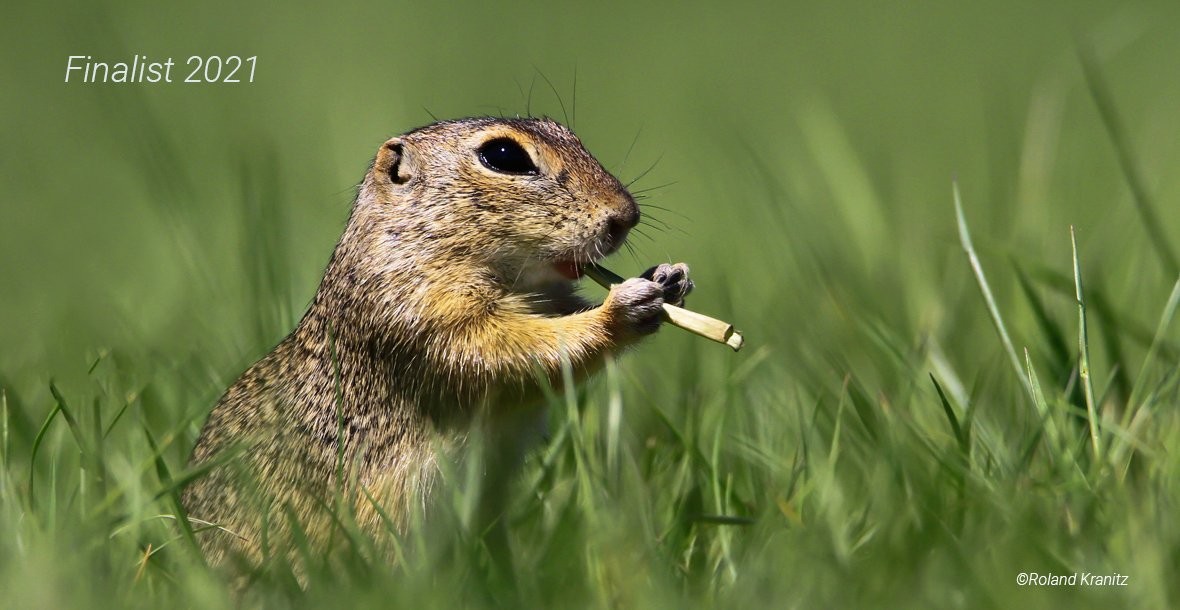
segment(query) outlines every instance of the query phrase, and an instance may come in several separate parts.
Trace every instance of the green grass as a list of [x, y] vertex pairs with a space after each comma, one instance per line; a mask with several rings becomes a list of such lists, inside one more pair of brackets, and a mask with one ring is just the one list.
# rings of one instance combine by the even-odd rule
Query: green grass
[[[690, 307], [736, 323], [748, 340], [740, 354], [669, 328], [580, 389], [549, 397], [549, 440], [532, 452], [507, 495], [510, 572], [493, 566], [474, 520], [477, 464], [453, 471], [433, 521], [399, 538], [371, 541], [345, 527], [331, 561], [311, 555], [306, 589], [282, 566], [256, 575], [245, 605], [359, 607], [979, 607], [1164, 608], [1180, 606], [1180, 338], [1175, 253], [1180, 245], [1178, 84], [1169, 71], [1180, 51], [1175, 6], [1011, 2], [979, 6], [697, 6], [683, 12], [653, 4], [619, 7], [342, 5], [276, 15], [264, 8], [78, 4], [71, 12], [16, 6], [4, 26], [0, 107], [7, 111], [0, 177], [0, 605], [8, 607], [219, 607], [234, 603], [227, 583], [203, 565], [191, 539], [204, 526], [176, 519], [188, 451], [218, 394], [292, 327], [315, 289], [366, 163], [385, 137], [440, 117], [503, 112], [568, 113], [591, 152], [642, 195], [647, 223], [609, 267], [630, 274], [663, 260], [686, 260], [698, 284]], [[67, 54], [258, 54], [260, 81], [250, 86], [75, 87], [58, 82]], [[1127, 587], [1020, 587], [1020, 572], [1124, 574]], [[403, 559], [391, 566], [374, 558], [386, 543]]]

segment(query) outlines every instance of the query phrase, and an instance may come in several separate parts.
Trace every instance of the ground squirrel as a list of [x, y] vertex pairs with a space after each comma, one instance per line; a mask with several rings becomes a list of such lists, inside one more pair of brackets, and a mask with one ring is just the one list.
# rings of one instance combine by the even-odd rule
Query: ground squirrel
[[324, 545], [333, 520], [325, 507], [341, 492], [361, 528], [377, 534], [389, 519], [401, 529], [438, 477], [438, 450], [460, 451], [477, 419], [509, 445], [541, 424], [539, 383], [561, 384], [563, 360], [580, 376], [594, 371], [605, 358], [659, 328], [662, 303], [679, 304], [691, 288], [687, 266], [662, 264], [611, 289], [601, 306], [588, 303], [574, 293], [579, 266], [616, 251], [639, 219], [639, 208], [624, 186], [592, 157], [571, 130], [547, 118], [475, 118], [438, 122], [391, 139], [382, 145], [360, 187], [348, 222], [311, 305], [295, 330], [244, 373], [225, 393], [213, 410], [194, 448], [190, 465], [217, 464], [186, 488], [181, 501], [191, 519], [219, 525], [197, 534], [210, 562], [219, 564], [231, 555], [256, 560], [291, 536], [294, 519], [315, 549]]

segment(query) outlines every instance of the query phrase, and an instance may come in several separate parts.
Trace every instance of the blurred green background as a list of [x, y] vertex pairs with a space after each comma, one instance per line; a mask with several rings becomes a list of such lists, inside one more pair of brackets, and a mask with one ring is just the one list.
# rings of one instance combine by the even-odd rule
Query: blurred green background
[[[726, 440], [749, 488], [778, 483], [743, 509], [761, 520], [778, 513], [809, 418], [824, 412], [839, 426], [850, 387], [877, 415], [860, 414], [854, 461], [866, 468], [886, 455], [928, 466], [923, 443], [940, 446], [952, 438], [927, 373], [935, 373], [959, 409], [977, 403], [998, 444], [1018, 453], [1038, 427], [983, 305], [956, 233], [950, 185], [957, 178], [971, 230], [1021, 358], [1025, 347], [1055, 403], [1076, 405], [1076, 336], [1069, 227], [1076, 227], [1081, 268], [1092, 295], [1092, 368], [1100, 396], [1116, 421], [1141, 368], [1175, 278], [1152, 248], [1079, 62], [1078, 49], [1090, 54], [1111, 95], [1128, 151], [1171, 243], [1180, 243], [1180, 117], [1180, 4], [1172, 2], [511, 3], [72, 3], [9, 3], [1, 31], [0, 270], [0, 377], [13, 427], [10, 468], [27, 472], [32, 434], [54, 404], [48, 381], [86, 402], [100, 355], [114, 362], [104, 392], [132, 396], [155, 386], [160, 401], [130, 416], [179, 435], [166, 456], [178, 469], [201, 421], [222, 389], [291, 328], [311, 298], [368, 163], [385, 138], [439, 118], [532, 112], [567, 119], [602, 164], [643, 194], [654, 224], [631, 238], [639, 257], [616, 256], [609, 266], [627, 275], [664, 260], [688, 261], [698, 282], [692, 308], [734, 321], [747, 334], [748, 348], [738, 356], [669, 330], [625, 360], [629, 450], [639, 455], [662, 428], [649, 401], [675, 422], [741, 420]], [[1036, 509], [995, 515], [989, 502], [973, 538], [937, 538], [906, 556], [891, 514], [910, 510], [913, 496], [877, 498], [870, 483], [847, 486], [835, 514], [877, 534], [848, 546], [834, 534], [775, 527], [804, 553], [718, 559], [712, 571], [738, 600], [788, 599], [776, 589], [743, 588], [738, 564], [770, 579], [816, 553], [836, 556], [799, 573], [832, 577], [799, 597], [816, 603], [973, 605], [1007, 599], [1160, 605], [1180, 603], [1166, 575], [1180, 563], [1177, 531], [1123, 530], [1113, 499], [1093, 533], [1043, 524]], [[74, 53], [115, 63], [139, 54], [183, 63], [190, 55], [257, 56], [256, 82], [236, 84], [63, 84], [67, 56]], [[1011, 587], [1015, 572], [1110, 556], [1138, 536], [1157, 540], [1141, 565], [1136, 591], [1041, 591]], [[990, 526], [1042, 532], [1048, 542], [988, 549], [985, 569], [964, 560], [936, 576], [939, 550], [969, 557]], [[1161, 515], [1176, 507], [1174, 460], [1147, 468], [1164, 483], [1149, 496]], [[915, 437], [883, 448], [870, 422], [896, 416]], [[1024, 487], [984, 467], [980, 484], [1000, 499]], [[1177, 361], [1169, 347], [1149, 376], [1166, 380]], [[1042, 475], [1044, 508], [1056, 502], [1055, 475]], [[929, 482], [924, 498], [943, 501], [943, 483]], [[48, 453], [72, 451], [61, 432]], [[852, 574], [864, 581], [848, 593], [838, 585]], [[10, 564], [1, 571], [14, 583], [26, 572]], [[741, 461], [752, 445], [766, 461]], [[745, 438], [746, 425], [774, 438]], [[1175, 437], [1175, 420], [1153, 426]]]
[[[805, 278], [783, 274], [808, 256], [862, 274], [901, 315], [938, 325], [967, 276], [954, 237], [949, 182], [957, 175], [980, 241], [1066, 269], [1069, 224], [1078, 226], [1083, 252], [1107, 252], [1091, 264], [1108, 267], [1121, 292], [1168, 288], [1137, 225], [1127, 188], [1078, 69], [1072, 33], [1095, 46], [1155, 198], [1175, 202], [1177, 141], [1175, 57], [1180, 57], [1176, 12], [1169, 3], [1118, 7], [1097, 3], [904, 3], [695, 4], [361, 3], [286, 7], [207, 3], [161, 8], [153, 4], [80, 3], [67, 8], [22, 3], [7, 9], [4, 62], [3, 206], [0, 334], [5, 369], [74, 361], [84, 348], [150, 343], [173, 353], [188, 340], [235, 343], [252, 314], [243, 310], [242, 293], [249, 280], [243, 207], [251, 196], [272, 200], [284, 225], [277, 241], [289, 271], [287, 306], [298, 313], [307, 302], [345, 218], [353, 189], [382, 139], [440, 117], [524, 113], [532, 89], [532, 111], [562, 117], [558, 94], [593, 154], [628, 181], [655, 164], [635, 188], [674, 184], [652, 193], [653, 215], [683, 231], [658, 232], [634, 242], [649, 259], [682, 258], [734, 290], [733, 320], [747, 320], [773, 308], [821, 313], [825, 304], [813, 282], [786, 304], [766, 301], [768, 287]], [[190, 54], [259, 56], [254, 84], [93, 85], [62, 82], [68, 54], [127, 61], [134, 53], [183, 62]], [[1168, 232], [1180, 232], [1180, 215], [1164, 214]], [[841, 277], [821, 274], [809, 280], [839, 285]], [[698, 299], [709, 302], [710, 282], [701, 280]], [[248, 193], [250, 180], [275, 192]]]

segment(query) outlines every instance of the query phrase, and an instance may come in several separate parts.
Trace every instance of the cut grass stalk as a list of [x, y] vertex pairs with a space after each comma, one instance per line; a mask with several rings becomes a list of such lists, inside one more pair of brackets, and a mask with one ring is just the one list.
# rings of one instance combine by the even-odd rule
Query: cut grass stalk
[[[733, 325], [683, 308], [668, 304], [663, 304], [663, 311], [664, 320], [678, 327], [708, 339], [728, 345], [735, 351], [740, 350], [744, 343], [744, 338], [740, 333], [735, 331]], [[599, 265], [591, 263], [584, 268], [584, 273], [601, 286], [609, 290], [611, 285], [624, 283], [624, 278]]]

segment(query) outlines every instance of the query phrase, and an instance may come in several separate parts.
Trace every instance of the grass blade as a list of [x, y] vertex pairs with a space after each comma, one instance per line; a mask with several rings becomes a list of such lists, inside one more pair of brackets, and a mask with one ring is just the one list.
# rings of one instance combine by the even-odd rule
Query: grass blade
[[1074, 229], [1071, 225], [1070, 230], [1076, 295], [1079, 319], [1079, 374], [1082, 384], [1086, 405], [1090, 439], [1093, 452], [1096, 459], [1101, 456], [1101, 450], [1093, 385], [1091, 377], [1085, 302], [1084, 299], [1079, 258], [1077, 252], [1076, 239]]
[[1164, 226], [1149, 195], [1143, 178], [1126, 138], [1126, 132], [1116, 112], [1112, 94], [1097, 65], [1097, 60], [1089, 47], [1079, 43], [1077, 49], [1079, 59], [1087, 86], [1115, 152], [1131, 193], [1141, 222], [1167, 274], [1172, 277], [1180, 274], [1180, 264], [1163, 231]]
[[1046, 401], [1037, 375], [1033, 366], [1028, 350], [1024, 351], [1028, 377], [1034, 392], [1034, 402], [1041, 420], [1044, 433], [1048, 438], [1051, 449], [1047, 454], [1054, 456], [1066, 449], [1061, 443], [1062, 437], [1061, 433]]
[[[1120, 334], [1144, 349], [1149, 348], [1154, 338], [1153, 330], [1139, 322], [1127, 306], [1115, 306], [1101, 291], [1091, 291], [1087, 296], [1087, 311], [1096, 317], [1097, 322], [1104, 327], [1116, 327]], [[1022, 262], [1030, 272], [1030, 276], [1058, 294], [1076, 298], [1076, 290], [1071, 273], [1061, 273], [1037, 262], [1027, 259]], [[1162, 355], [1172, 359], [1180, 359], [1180, 344], [1164, 337], [1159, 339], [1159, 350]], [[1070, 357], [1071, 363], [1073, 358], [1072, 353]]]
[[1053, 320], [1045, 304], [1038, 295], [1029, 276], [1014, 259], [1012, 263], [1019, 286], [1031, 309], [1046, 343], [1045, 349], [1051, 356], [1050, 368], [1056, 380], [1062, 383], [1069, 377], [1072, 367], [1073, 354], [1065, 337], [1065, 333], [1059, 324]]
[[[1175, 315], [1177, 307], [1180, 302], [1180, 277], [1178, 277], [1163, 310], [1152, 342], [1145, 357], [1139, 373], [1133, 386], [1127, 404], [1127, 416], [1128, 421], [1143, 389], [1143, 385], [1146, 381], [1145, 377], [1149, 367], [1158, 356], [1161, 345]], [[1124, 428], [1129, 422], [1124, 421]]]
[[170, 498], [177, 521], [181, 528], [182, 534], [194, 551], [199, 561], [204, 561], [204, 557], [196, 540], [194, 530], [180, 499], [179, 490], [183, 484], [178, 485], [174, 482], [170, 471], [156, 442], [147, 426], [145, 424], [143, 428], [145, 437], [155, 457], [155, 466], [159, 477], [165, 488], [165, 492]]
[[966, 455], [969, 451], [967, 438], [949, 401], [941, 386], [931, 372], [930, 378], [935, 388], [953, 433], [964, 455]]
[[37, 454], [46, 433], [55, 418], [61, 409], [60, 403], [55, 403], [33, 440], [29, 465], [28, 485], [30, 506], [35, 505], [35, 467]]
[[2, 427], [2, 431], [0, 431], [0, 459], [2, 459], [0, 465], [6, 472], [10, 461], [9, 438], [9, 419], [7, 393], [3, 388], [0, 388], [0, 427]]
[[89, 448], [84, 435], [78, 422], [71, 412], [64, 398], [56, 386], [56, 384], [51, 380], [49, 385], [51, 394], [57, 403], [57, 408], [65, 419], [70, 430], [84, 458], [89, 457]]
[[133, 399], [123, 401], [122, 406], [107, 425], [105, 429], [101, 435], [104, 440], [109, 436], [113, 429], [127, 411], [133, 402]]
[[1035, 401], [1035, 397], [1028, 381], [1023, 372], [1016, 352], [985, 276], [980, 261], [972, 243], [968, 227], [962, 207], [961, 198], [957, 181], [953, 185], [954, 202], [961, 245], [966, 253], [992, 320], [1014, 371], [1030, 398]]

